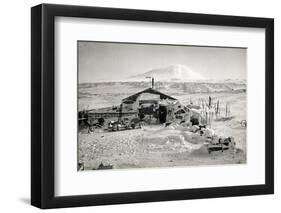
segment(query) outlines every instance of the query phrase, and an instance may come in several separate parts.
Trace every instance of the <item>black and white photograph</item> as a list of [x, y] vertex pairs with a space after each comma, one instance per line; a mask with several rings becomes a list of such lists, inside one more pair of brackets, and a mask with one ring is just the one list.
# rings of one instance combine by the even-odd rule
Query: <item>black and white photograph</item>
[[38, 213], [48, 208], [49, 212], [64, 213], [69, 212], [138, 213], [155, 212], [166, 213], [207, 212], [226, 213], [279, 212], [281, 197], [281, 170], [277, 165], [281, 160], [281, 130], [281, 64], [278, 59], [281, 53], [281, 36], [281, 24], [280, 2], [271, 0], [258, 2], [238, 0], [191, 1], [95, 0], [78, 1], [70, 0], [25, 0], [2, 1], [1, 8], [1, 82], [1, 160], [2, 164], [0, 177], [1, 201], [0, 212]]
[[77, 44], [78, 97], [77, 104], [78, 134], [77, 138], [78, 148], [77, 170], [131, 169], [146, 168], [224, 165], [247, 164], [247, 48], [241, 47], [208, 46], [138, 43], [130, 43], [91, 41], [79, 40]]

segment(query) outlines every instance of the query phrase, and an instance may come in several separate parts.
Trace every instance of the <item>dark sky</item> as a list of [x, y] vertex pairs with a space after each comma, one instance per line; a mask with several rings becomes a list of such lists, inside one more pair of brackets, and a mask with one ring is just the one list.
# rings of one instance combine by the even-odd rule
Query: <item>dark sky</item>
[[247, 50], [239, 48], [198, 47], [194, 46], [183, 46], [161, 45], [138, 44], [118, 43], [92, 42], [80, 41], [78, 43], [78, 59], [79, 83], [107, 81], [114, 81], [123, 80], [134, 75], [146, 72], [152, 69], [163, 67], [175, 64], [181, 64], [202, 75], [207, 79], [215, 79], [219, 80], [228, 79], [246, 79], [246, 59]]

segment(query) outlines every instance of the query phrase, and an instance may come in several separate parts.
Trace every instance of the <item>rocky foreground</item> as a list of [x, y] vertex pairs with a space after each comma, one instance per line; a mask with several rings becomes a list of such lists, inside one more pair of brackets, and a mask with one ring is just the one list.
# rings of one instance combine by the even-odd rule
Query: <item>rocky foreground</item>
[[190, 132], [183, 128], [173, 127], [165, 127], [159, 125], [155, 126], [147, 126], [144, 128], [140, 129], [112, 132], [98, 130], [91, 134], [79, 133], [78, 156], [78, 161], [84, 165], [84, 170], [97, 170], [101, 163], [104, 165], [111, 165], [113, 169], [134, 168], [162, 167], [179, 166], [217, 165], [226, 164], [237, 164], [246, 163], [246, 154], [244, 150], [240, 148], [234, 150], [216, 151], [209, 154], [206, 146], [204, 143], [206, 139], [204, 136]]

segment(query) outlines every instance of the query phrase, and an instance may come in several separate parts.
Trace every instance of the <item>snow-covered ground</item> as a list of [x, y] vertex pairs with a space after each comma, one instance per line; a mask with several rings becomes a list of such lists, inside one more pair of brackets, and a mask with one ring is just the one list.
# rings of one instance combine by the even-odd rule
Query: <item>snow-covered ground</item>
[[[221, 110], [221, 115], [224, 116], [224, 107], [226, 103], [230, 105], [230, 111], [232, 119], [224, 121], [222, 120], [213, 120], [211, 127], [217, 135], [227, 137], [234, 137], [239, 152], [235, 154], [231, 152], [216, 152], [209, 154], [206, 148], [203, 144], [205, 139], [184, 129], [180, 127], [174, 128], [170, 127], [166, 128], [160, 125], [156, 126], [150, 126], [140, 129], [115, 132], [97, 131], [91, 134], [79, 133], [78, 140], [79, 148], [78, 155], [79, 153], [78, 161], [84, 163], [85, 169], [96, 169], [102, 163], [105, 165], [111, 164], [115, 168], [136, 168], [153, 167], [186, 166], [211, 165], [246, 163], [246, 156], [247, 150], [246, 135], [247, 129], [241, 126], [241, 120], [247, 120], [247, 95], [245, 91], [233, 91], [232, 88], [242, 87], [246, 89], [246, 84], [240, 82], [236, 83], [231, 82], [222, 84], [218, 83], [196, 83], [185, 83], [190, 86], [183, 88], [181, 83], [162, 84], [166, 86], [159, 90], [176, 98], [183, 104], [187, 104], [191, 101], [197, 105], [202, 99], [207, 100], [210, 95], [213, 101], [220, 100]], [[87, 109], [106, 107], [114, 105], [119, 105], [122, 99], [133, 93], [141, 90], [147, 88], [147, 82], [139, 82], [135, 83], [128, 82], [89, 84], [80, 85], [79, 90], [79, 109]], [[214, 89], [221, 89], [224, 91], [210, 91], [210, 88], [204, 92], [187, 92], [189, 87], [193, 89], [200, 88], [205, 88], [206, 84], [210, 85]]]
[[[113, 105], [119, 105], [122, 99], [127, 97], [133, 94], [148, 88], [152, 85], [149, 81], [131, 81], [127, 82], [110, 82], [88, 83], [78, 84], [78, 98], [79, 110], [88, 109], [110, 107]], [[209, 95], [218, 97], [223, 96], [228, 96], [227, 94], [233, 95], [239, 93], [245, 93], [247, 85], [245, 81], [237, 80], [228, 80], [226, 81], [220, 81], [216, 82], [212, 81], [194, 82], [161, 82], [159, 81], [155, 82], [155, 88], [161, 92], [174, 97], [184, 102], [190, 101], [190, 99], [194, 100], [198, 100], [200, 97], [204, 97]]]

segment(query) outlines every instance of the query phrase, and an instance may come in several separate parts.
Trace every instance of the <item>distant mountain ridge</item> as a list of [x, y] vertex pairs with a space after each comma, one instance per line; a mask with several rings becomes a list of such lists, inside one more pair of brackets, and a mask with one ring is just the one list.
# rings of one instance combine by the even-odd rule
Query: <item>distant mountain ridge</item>
[[[246, 81], [240, 80], [236, 80], [238, 81], [232, 80], [234, 81], [220, 82], [167, 82], [155, 81], [155, 88], [161, 92], [172, 95], [181, 94], [204, 93], [238, 93], [247, 91], [247, 86]], [[86, 95], [87, 96], [91, 94], [101, 94], [99, 95], [105, 94], [109, 95], [118, 94], [122, 94], [127, 95], [135, 93], [148, 88], [151, 86], [151, 82], [147, 81], [139, 81], [117, 82], [109, 82], [89, 83], [85, 83], [79, 84], [79, 92], [82, 96]]]

